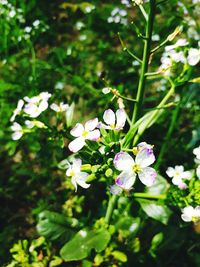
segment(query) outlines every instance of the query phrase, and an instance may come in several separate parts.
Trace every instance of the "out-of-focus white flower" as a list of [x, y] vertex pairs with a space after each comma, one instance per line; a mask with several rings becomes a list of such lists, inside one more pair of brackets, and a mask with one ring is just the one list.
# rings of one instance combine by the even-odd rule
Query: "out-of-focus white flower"
[[187, 56], [188, 64], [192, 66], [193, 66], [197, 65], [200, 60], [200, 49], [192, 48], [190, 48], [188, 52], [188, 58]]
[[24, 108], [24, 112], [30, 116], [30, 117], [35, 118], [39, 116], [42, 112], [48, 108], [48, 100], [51, 96], [52, 95], [47, 92], [43, 92], [38, 95], [39, 96], [35, 96], [31, 98], [30, 98], [26, 96], [24, 99], [27, 103]]
[[70, 107], [69, 106], [68, 104], [65, 104], [62, 102], [58, 105], [54, 103], [53, 102], [50, 106], [50, 108], [56, 112], [59, 112], [57, 113], [62, 112], [68, 111], [66, 110]]
[[14, 9], [10, 11], [8, 15], [10, 15], [8, 16], [12, 18], [15, 17], [16, 13], [16, 11]]
[[11, 127], [12, 131], [13, 131], [12, 135], [12, 139], [14, 140], [18, 140], [22, 137], [23, 133], [23, 129], [22, 129], [21, 125], [16, 122], [15, 121]]
[[55, 89], [58, 90], [62, 90], [64, 87], [64, 83], [62, 82], [57, 82], [55, 85]]
[[136, 176], [137, 175], [142, 183], [147, 186], [152, 186], [155, 181], [156, 176], [157, 176], [156, 172], [153, 168], [149, 167], [155, 160], [155, 157], [152, 149], [145, 148], [140, 150], [136, 156], [135, 160], [127, 153], [125, 152], [121, 152], [117, 153], [114, 159], [114, 165], [117, 170], [122, 171], [115, 181], [116, 185], [120, 187], [125, 190], [130, 190], [135, 182]]
[[32, 29], [32, 27], [28, 26], [24, 28], [24, 30], [26, 33], [30, 33]]
[[173, 50], [170, 52], [170, 56], [172, 60], [178, 63], [179, 62], [183, 63], [184, 64], [185, 64], [187, 60], [186, 59], [183, 51], [181, 51], [177, 52]]
[[179, 47], [186, 46], [189, 44], [187, 40], [182, 38], [183, 39], [179, 39], [174, 45], [170, 45], [165, 47], [165, 51], [168, 52]]
[[18, 114], [22, 111], [22, 108], [24, 104], [24, 102], [21, 98], [18, 102], [17, 107], [13, 112], [13, 114], [11, 118], [10, 119], [11, 122], [13, 122]]
[[39, 26], [40, 22], [39, 20], [35, 20], [32, 25], [37, 28]]
[[121, 3], [127, 7], [131, 7], [131, 5], [129, 1], [130, 0], [121, 0]]
[[100, 123], [100, 128], [115, 130], [119, 130], [123, 129], [124, 126], [126, 121], [126, 114], [124, 110], [125, 109], [119, 109], [116, 111], [116, 115], [111, 109], [109, 109], [104, 112], [103, 119], [106, 124]]
[[192, 172], [188, 171], [184, 171], [184, 167], [181, 165], [173, 167], [168, 167], [167, 171], [166, 172], [169, 177], [172, 178], [172, 182], [173, 184], [178, 186], [181, 189], [185, 189], [187, 188], [187, 184], [183, 181], [185, 180], [189, 180], [191, 179], [193, 175]]
[[198, 164], [200, 164], [200, 146], [198, 147], [197, 147], [193, 149], [193, 153], [196, 157], [194, 161]]
[[90, 187], [90, 184], [88, 184], [87, 185], [86, 180], [88, 176], [88, 173], [84, 172], [81, 171], [81, 167], [82, 163], [81, 159], [74, 159], [72, 163], [73, 164], [69, 164], [68, 163], [69, 167], [66, 172], [66, 175], [70, 177], [71, 177], [71, 181], [74, 187], [75, 187], [75, 191], [77, 191], [77, 185], [80, 185], [81, 187], [86, 189]]
[[183, 210], [182, 208], [182, 213], [181, 217], [183, 221], [188, 222], [190, 222], [191, 221], [196, 223], [197, 222], [200, 220], [200, 206], [198, 206], [194, 208], [192, 206], [189, 206], [185, 207]]
[[110, 93], [110, 92], [112, 88], [108, 87], [106, 87], [102, 89], [103, 94], [107, 94]]
[[127, 18], [125, 18], [127, 15], [127, 11], [124, 9], [122, 9], [117, 7], [113, 9], [111, 13], [110, 18], [109, 16], [107, 20], [109, 24], [110, 23], [120, 23], [126, 25], [128, 21], [127, 22]]
[[159, 41], [160, 40], [160, 36], [158, 34], [154, 34], [153, 36], [152, 34], [152, 41]]
[[70, 142], [68, 147], [70, 151], [75, 152], [79, 151], [86, 143], [85, 144], [85, 140], [97, 141], [99, 139], [100, 135], [100, 131], [98, 129], [94, 129], [97, 127], [98, 123], [98, 119], [96, 118], [86, 122], [84, 126], [80, 123], [77, 123], [74, 128], [70, 131], [70, 134], [75, 137], [77, 138], [71, 142]]
[[197, 177], [200, 179], [200, 165], [199, 165], [196, 170]]

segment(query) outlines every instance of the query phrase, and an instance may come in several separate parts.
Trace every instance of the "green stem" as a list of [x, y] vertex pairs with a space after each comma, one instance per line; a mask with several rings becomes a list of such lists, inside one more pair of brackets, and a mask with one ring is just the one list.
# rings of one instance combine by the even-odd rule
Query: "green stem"
[[136, 198], [143, 198], [147, 199], [145, 198], [150, 199], [160, 199], [164, 200], [166, 197], [166, 195], [162, 194], [164, 195], [154, 195], [146, 193], [135, 193], [132, 195]]
[[165, 154], [168, 147], [169, 143], [170, 140], [175, 127], [177, 122], [177, 118], [180, 110], [180, 105], [181, 104], [177, 105], [176, 109], [174, 109], [172, 116], [172, 117], [169, 128], [168, 129], [164, 144], [162, 145], [155, 167], [157, 169], [159, 168]]
[[138, 87], [136, 99], [137, 101], [134, 107], [132, 120], [132, 124], [134, 124], [138, 118], [140, 114], [143, 100], [144, 96], [144, 92], [145, 88], [146, 77], [145, 75], [148, 69], [148, 67], [150, 56], [151, 39], [152, 39], [153, 26], [155, 14], [156, 4], [156, 0], [150, 0], [150, 9], [147, 21], [146, 32], [146, 38], [144, 41], [143, 57], [142, 64], [141, 73]]
[[105, 220], [106, 224], [110, 224], [110, 222], [113, 212], [115, 206], [117, 201], [118, 197], [117, 195], [112, 195], [109, 200], [109, 201], [105, 217]]
[[168, 100], [174, 93], [175, 86], [173, 85], [163, 99], [160, 103], [157, 108], [159, 108], [153, 112], [152, 113], [152, 114], [148, 119], [146, 122], [145, 126], [141, 132], [136, 135], [134, 139], [133, 146], [137, 143], [140, 137], [149, 126], [150, 128], [150, 123], [151, 125], [152, 121], [155, 121], [159, 118], [160, 114], [160, 107], [163, 107]]

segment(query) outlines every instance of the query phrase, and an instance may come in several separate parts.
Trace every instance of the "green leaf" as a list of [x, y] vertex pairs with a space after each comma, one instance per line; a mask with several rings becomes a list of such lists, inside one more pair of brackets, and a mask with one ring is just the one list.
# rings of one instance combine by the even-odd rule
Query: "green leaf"
[[115, 226], [116, 230], [120, 230], [123, 231], [123, 235], [126, 236], [130, 237], [135, 236], [139, 229], [140, 223], [140, 218], [126, 217], [122, 217], [116, 224]]
[[110, 239], [110, 234], [106, 229], [94, 230], [90, 230], [86, 228], [81, 230], [74, 236], [74, 238], [64, 245], [60, 251], [61, 256], [66, 262], [80, 260], [86, 258], [90, 253], [93, 248], [97, 251], [95, 252], [100, 252], [104, 250], [106, 247]]
[[117, 251], [114, 251], [111, 253], [115, 259], [116, 259], [122, 262], [127, 262], [127, 258], [126, 254], [122, 253], [124, 252], [119, 251], [115, 250]]
[[166, 206], [163, 204], [158, 204], [157, 202], [148, 200], [138, 200], [144, 212], [150, 217], [166, 225], [168, 222], [169, 218], [171, 214], [171, 210]]
[[145, 192], [150, 194], [155, 195], [165, 194], [167, 191], [169, 187], [169, 184], [165, 178], [164, 178], [160, 175], [159, 174], [156, 178], [155, 183], [150, 187], [146, 187], [146, 188]]
[[151, 256], [155, 258], [156, 257], [156, 253], [155, 253], [158, 247], [162, 242], [164, 237], [164, 235], [161, 231], [160, 233], [158, 233], [152, 238], [151, 245], [149, 252], [151, 255]]
[[63, 215], [56, 212], [46, 211], [44, 211], [39, 214], [39, 221], [37, 225], [37, 229], [40, 235], [45, 237], [50, 240], [58, 240], [62, 242], [65, 242], [69, 240], [75, 233], [74, 228], [77, 228], [78, 224], [78, 220], [74, 218], [69, 218]]

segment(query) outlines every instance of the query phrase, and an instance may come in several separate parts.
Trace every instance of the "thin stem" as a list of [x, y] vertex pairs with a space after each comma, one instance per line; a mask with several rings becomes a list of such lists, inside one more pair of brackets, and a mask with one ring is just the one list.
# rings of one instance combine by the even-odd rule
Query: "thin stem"
[[166, 197], [167, 196], [163, 194], [161, 195], [154, 195], [146, 193], [139, 193], [135, 192], [137, 193], [133, 193], [133, 195], [135, 198], [139, 198], [152, 199], [159, 199], [164, 200]]
[[159, 108], [164, 106], [165, 104], [168, 100], [174, 93], [175, 85], [172, 85], [172, 86], [168, 92], [158, 106], [158, 109], [153, 112], [152, 113], [152, 114], [146, 122], [144, 129], [139, 133], [141, 134], [137, 134], [134, 139], [133, 146], [137, 143], [140, 137], [149, 126], [153, 120], [156, 121], [160, 115], [160, 111]]
[[140, 10], [144, 17], [146, 21], [148, 20], [148, 16], [143, 6], [144, 5], [139, 5]]
[[107, 225], [108, 224], [109, 226], [110, 222], [113, 212], [114, 208], [116, 204], [118, 197], [117, 195], [112, 195], [109, 200], [109, 201], [105, 217], [105, 221]]
[[118, 33], [118, 37], [120, 41], [121, 45], [123, 49], [123, 51], [127, 52], [127, 53], [137, 61], [140, 63], [142, 63], [142, 60], [140, 59], [135, 55], [127, 48], [120, 35], [120, 33]]
[[176, 109], [174, 109], [172, 116], [172, 117], [169, 128], [168, 129], [164, 144], [162, 145], [155, 167], [157, 169], [159, 168], [165, 154], [168, 147], [169, 143], [170, 140], [175, 127], [177, 122], [177, 118], [180, 110], [180, 105], [181, 104], [177, 105]]
[[134, 124], [138, 118], [140, 114], [143, 100], [145, 87], [146, 78], [145, 73], [147, 72], [148, 68], [149, 61], [150, 57], [150, 51], [152, 35], [154, 19], [155, 16], [156, 2], [155, 0], [150, 0], [150, 11], [148, 17], [146, 29], [146, 38], [144, 41], [143, 57], [142, 64], [141, 73], [138, 87], [136, 99], [138, 101], [135, 105], [134, 107], [132, 120], [132, 124]]

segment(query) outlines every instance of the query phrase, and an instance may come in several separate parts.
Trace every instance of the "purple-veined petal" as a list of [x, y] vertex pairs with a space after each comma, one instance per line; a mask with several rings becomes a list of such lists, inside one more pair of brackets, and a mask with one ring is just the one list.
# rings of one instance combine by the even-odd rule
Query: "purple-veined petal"
[[110, 109], [109, 109], [105, 111], [103, 115], [103, 118], [106, 124], [109, 125], [115, 125], [115, 113]]
[[70, 134], [75, 137], [80, 137], [82, 134], [84, 130], [84, 128], [82, 124], [81, 123], [77, 123], [74, 128], [70, 131]]
[[135, 182], [136, 176], [136, 174], [124, 171], [117, 177], [116, 181], [115, 179], [115, 184], [122, 188], [126, 190], [130, 190]]
[[140, 150], [136, 156], [135, 160], [136, 164], [137, 164], [141, 167], [143, 168], [148, 166], [152, 164], [155, 160], [155, 155], [154, 157], [153, 149], [149, 148], [145, 148], [141, 150]]
[[76, 173], [81, 171], [80, 170], [82, 164], [82, 160], [78, 158], [73, 160], [72, 168]]
[[116, 117], [117, 121], [116, 126], [117, 129], [122, 129], [124, 127], [126, 120], [126, 114], [124, 109], [118, 109], [116, 112]]
[[93, 141], [95, 141], [99, 139], [100, 137], [100, 132], [97, 128], [96, 130], [94, 130], [88, 133], [86, 137], [86, 139]]
[[75, 153], [76, 152], [80, 150], [85, 145], [85, 141], [83, 137], [79, 137], [77, 138], [71, 142], [69, 143], [68, 147], [70, 151]]
[[98, 119], [96, 118], [91, 120], [90, 120], [85, 123], [85, 130], [87, 131], [91, 131], [95, 129], [98, 125]]
[[134, 160], [133, 159], [128, 153], [124, 152], [120, 152], [116, 154], [113, 161], [115, 168], [120, 171], [130, 171], [130, 172], [132, 171], [132, 167], [134, 163]]
[[142, 183], [147, 186], [152, 186], [154, 183], [157, 175], [156, 171], [153, 168], [149, 167], [145, 167], [147, 168], [143, 168], [142, 171], [139, 172], [138, 175], [139, 178]]

